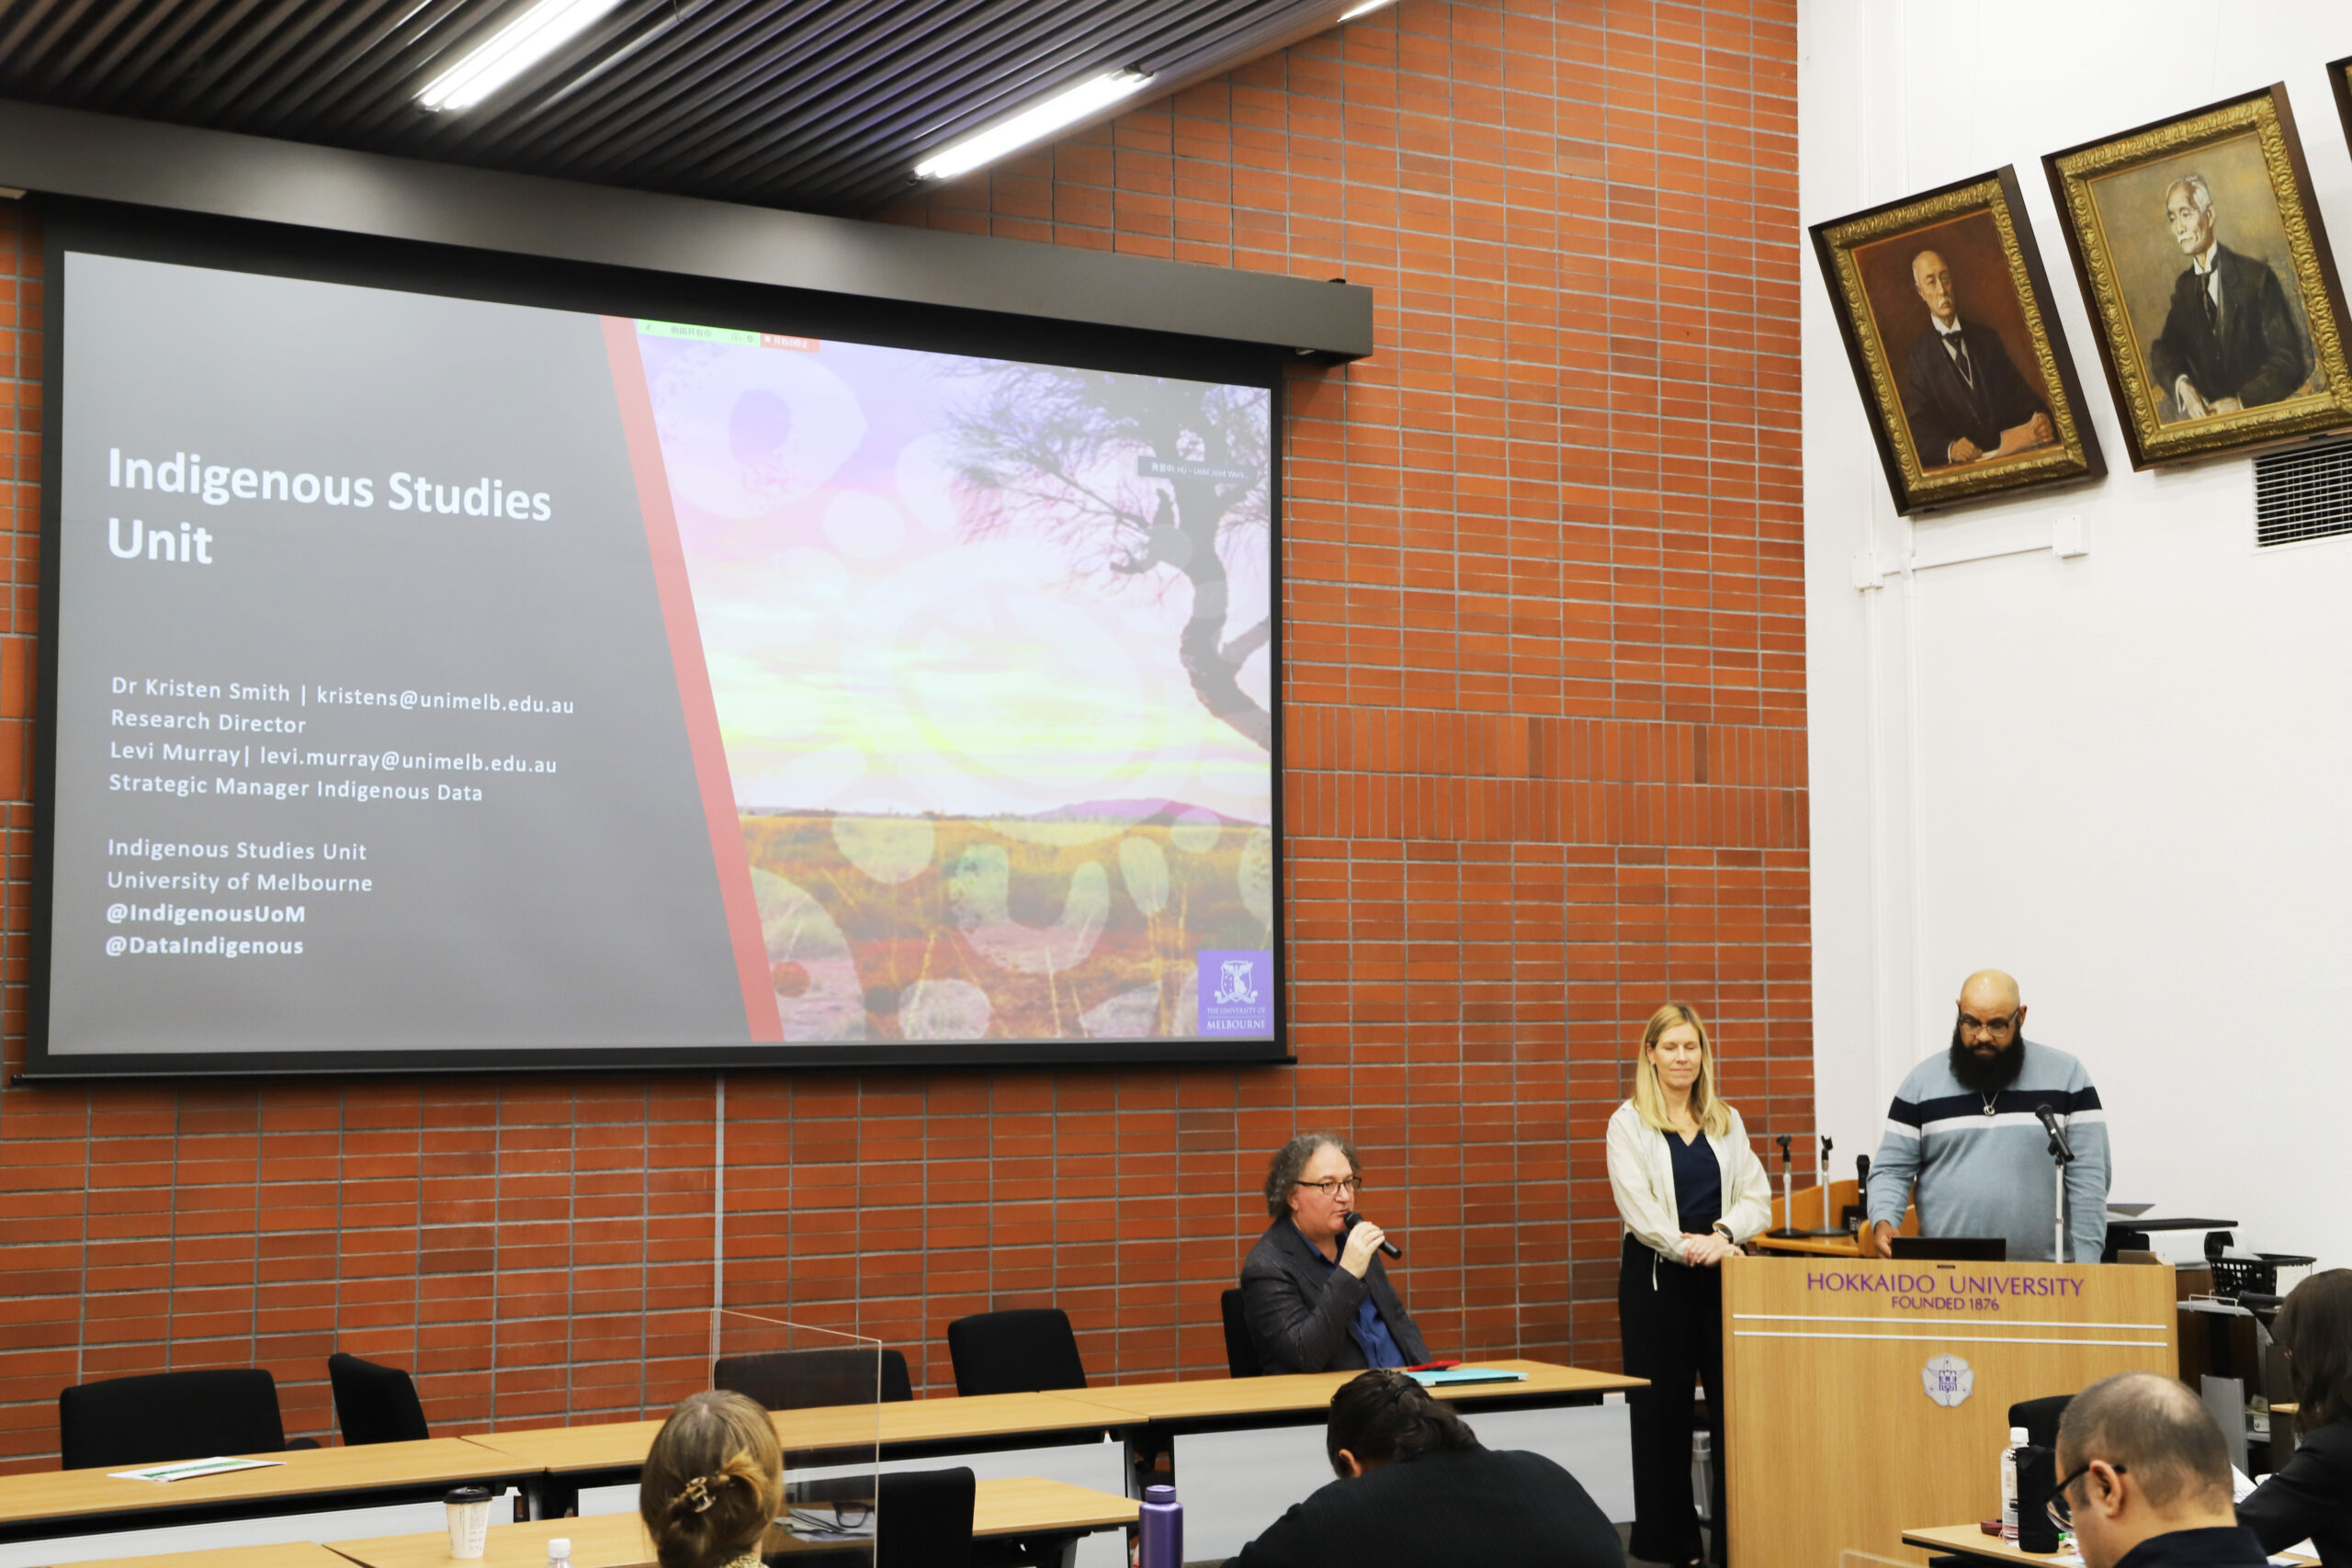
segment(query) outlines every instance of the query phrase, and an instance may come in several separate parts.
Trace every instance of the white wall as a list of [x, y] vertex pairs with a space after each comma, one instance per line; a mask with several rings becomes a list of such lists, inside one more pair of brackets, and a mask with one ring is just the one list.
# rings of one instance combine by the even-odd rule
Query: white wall
[[[2132, 474], [2040, 160], [2044, 153], [2285, 80], [2323, 210], [2341, 245], [2352, 244], [2352, 172], [2324, 63], [2352, 51], [2352, 10], [2338, 0], [2248, 0], [2221, 7], [2131, 0], [1994, 0], [1959, 8], [1905, 0], [1800, 0], [1801, 211], [1807, 225], [2013, 163], [2110, 475], [2089, 488], [1905, 521], [1893, 513], [1827, 297], [1807, 247], [1803, 307], [1816, 1059], [1822, 1122], [1845, 1153], [1874, 1147], [1891, 1091], [1912, 1063], [1945, 1046], [1959, 980], [1980, 965], [2009, 968], [2024, 984], [2031, 1035], [2084, 1057], [2109, 1107], [2116, 1157], [2112, 1198], [2240, 1219], [2240, 1243], [2352, 1262], [2352, 1131], [2342, 1124], [2352, 1065], [2344, 1032], [2352, 918], [2352, 537], [2256, 552], [2250, 458]], [[2045, 547], [2064, 518], [2080, 518], [2089, 551], [2063, 560]], [[1857, 591], [1857, 558], [1880, 587]]]

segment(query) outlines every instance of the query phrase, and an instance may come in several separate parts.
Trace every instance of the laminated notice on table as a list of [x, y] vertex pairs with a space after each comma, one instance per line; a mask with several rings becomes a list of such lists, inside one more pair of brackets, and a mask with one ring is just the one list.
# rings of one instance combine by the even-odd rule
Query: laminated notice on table
[[140, 1480], [166, 1483], [252, 1469], [277, 1466], [284, 1461], [243, 1458], [214, 1457], [207, 1459], [163, 1464], [119, 1472], [108, 1472], [110, 1478]]

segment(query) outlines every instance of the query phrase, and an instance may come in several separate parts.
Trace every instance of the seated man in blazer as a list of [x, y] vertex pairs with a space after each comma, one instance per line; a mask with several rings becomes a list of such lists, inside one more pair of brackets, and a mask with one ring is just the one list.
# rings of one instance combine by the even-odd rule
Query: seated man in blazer
[[1361, 1186], [1354, 1149], [1333, 1134], [1306, 1134], [1294, 1137], [1273, 1157], [1263, 1192], [1273, 1222], [1245, 1259], [1240, 1281], [1250, 1337], [1264, 1372], [1273, 1374], [1417, 1365], [1430, 1359], [1426, 1345], [1390, 1283], [1376, 1250], [1385, 1234], [1370, 1222], [1347, 1223]]

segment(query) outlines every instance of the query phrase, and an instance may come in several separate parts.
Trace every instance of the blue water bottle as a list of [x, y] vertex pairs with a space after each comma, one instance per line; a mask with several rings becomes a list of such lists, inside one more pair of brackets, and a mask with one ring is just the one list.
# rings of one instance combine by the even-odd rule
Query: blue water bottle
[[1148, 1485], [1139, 1511], [1139, 1536], [1138, 1568], [1181, 1568], [1182, 1562], [1182, 1509], [1172, 1485]]

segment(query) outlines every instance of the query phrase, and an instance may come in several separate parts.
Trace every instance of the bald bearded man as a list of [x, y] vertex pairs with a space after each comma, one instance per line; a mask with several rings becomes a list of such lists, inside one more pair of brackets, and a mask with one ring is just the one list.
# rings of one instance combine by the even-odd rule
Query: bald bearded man
[[2068, 1257], [2058, 1261], [2098, 1262], [2104, 1247], [2109, 1163], [2107, 1130], [2098, 1094], [2075, 1057], [2023, 1037], [2027, 1010], [2014, 978], [1987, 969], [1970, 976], [1962, 988], [1949, 1052], [1916, 1066], [1898, 1089], [1870, 1177], [1868, 1210], [1877, 1254], [1887, 1258], [1916, 1179], [1921, 1235], [1931, 1237], [2005, 1237], [2009, 1261], [2052, 1261], [2056, 1221], [2053, 1170], [2037, 1110], [2047, 1106], [2064, 1124], [2075, 1158], [2066, 1174]]

